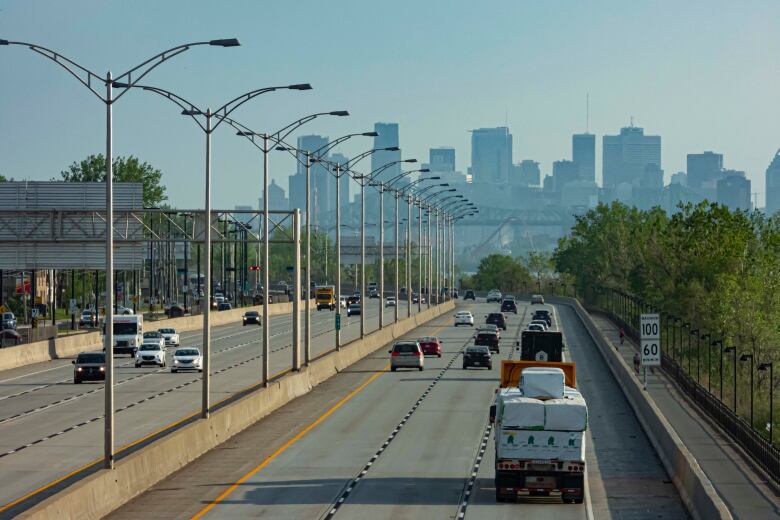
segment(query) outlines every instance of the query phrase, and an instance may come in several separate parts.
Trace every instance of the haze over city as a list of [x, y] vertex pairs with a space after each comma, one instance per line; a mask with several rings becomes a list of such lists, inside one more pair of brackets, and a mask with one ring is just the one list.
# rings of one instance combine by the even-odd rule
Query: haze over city
[[[262, 2], [212, 3], [104, 2], [0, 1], [0, 34], [53, 46], [94, 69], [118, 71], [169, 42], [242, 33], [242, 48], [228, 54], [215, 51], [181, 56], [177, 67], [160, 69], [148, 80], [204, 104], [216, 105], [254, 86], [309, 81], [315, 90], [292, 100], [287, 94], [242, 108], [240, 118], [258, 128], [279, 126], [293, 114], [349, 108], [350, 118], [321, 121], [312, 133], [334, 137], [356, 129], [370, 130], [377, 121], [398, 122], [403, 156], [427, 161], [429, 147], [454, 146], [458, 171], [466, 172], [471, 160], [470, 129], [508, 125], [514, 139], [513, 160], [538, 160], [542, 175], [552, 174], [552, 161], [571, 158], [571, 135], [586, 131], [586, 93], [590, 100], [589, 132], [596, 135], [596, 181], [601, 185], [601, 135], [614, 135], [631, 123], [663, 138], [662, 165], [667, 184], [672, 174], [686, 169], [686, 154], [711, 150], [724, 155], [723, 167], [746, 172], [760, 207], [764, 205], [764, 173], [780, 143], [780, 110], [775, 100], [780, 69], [771, 51], [780, 45], [775, 23], [780, 15], [780, 4], [771, 1], [727, 2], [526, 2], [404, 1], [381, 5], [367, 2], [298, 2], [295, 11], [283, 3]], [[50, 64], [16, 53], [0, 54], [5, 70], [13, 70], [0, 85], [0, 134], [0, 174], [17, 179], [49, 180], [71, 163], [102, 149], [102, 111], [75, 82], [51, 73]], [[189, 180], [202, 174], [202, 135], [163, 101], [132, 92], [115, 110], [117, 155], [135, 155], [161, 169], [173, 205], [192, 208], [202, 202], [198, 187]], [[215, 135], [214, 199], [217, 206], [257, 205], [260, 158], [252, 148], [227, 132]], [[283, 188], [295, 167], [291, 159], [281, 154], [271, 160], [272, 177]], [[348, 157], [360, 148], [356, 142], [339, 149]]]

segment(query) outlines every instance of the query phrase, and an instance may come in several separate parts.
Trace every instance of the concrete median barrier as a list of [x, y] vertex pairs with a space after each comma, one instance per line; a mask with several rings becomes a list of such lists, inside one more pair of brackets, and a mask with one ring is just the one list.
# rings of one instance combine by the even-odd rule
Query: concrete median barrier
[[288, 371], [268, 384], [268, 388], [260, 388], [214, 411], [208, 420], [196, 420], [119, 460], [113, 470], [100, 470], [86, 477], [21, 514], [19, 518], [43, 519], [54, 518], [71, 518], [94, 519], [101, 518], [151, 487], [168, 476], [292, 400], [309, 392], [314, 387], [418, 326], [452, 310], [455, 303], [448, 302], [394, 324], [345, 345], [338, 351], [332, 351], [313, 360], [310, 365], [297, 372]]
[[693, 518], [705, 520], [714, 519], [731, 520], [732, 516], [727, 507], [698, 463], [652, 399], [644, 390], [641, 383], [633, 374], [633, 370], [614, 349], [600, 331], [579, 301], [571, 298], [557, 298], [555, 302], [566, 304], [574, 310], [597, 346], [615, 378], [633, 409], [640, 423], [673, 482], [684, 504]]
[[[98, 331], [64, 336], [57, 338], [0, 349], [0, 371], [37, 363], [75, 356], [81, 352], [102, 349], [102, 336]], [[146, 330], [154, 330], [165, 327], [175, 328], [180, 332], [186, 332], [201, 329], [204, 320], [201, 315], [176, 318], [144, 321]], [[239, 323], [244, 313], [253, 310], [263, 314], [263, 306], [252, 306], [211, 313], [211, 327]], [[269, 316], [292, 314], [292, 302], [269, 304]]]

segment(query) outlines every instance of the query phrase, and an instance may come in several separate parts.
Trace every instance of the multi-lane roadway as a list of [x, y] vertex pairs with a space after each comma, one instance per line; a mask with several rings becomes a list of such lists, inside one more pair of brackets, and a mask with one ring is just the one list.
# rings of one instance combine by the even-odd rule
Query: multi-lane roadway
[[[11, 516], [88, 472], [100, 468], [99, 460], [102, 454], [104, 392], [102, 383], [73, 384], [71, 359], [63, 359], [0, 372], [0, 482], [0, 516]], [[120, 457], [168, 430], [197, 417], [200, 405], [201, 373], [171, 373], [169, 368], [135, 368], [133, 361], [126, 357], [116, 357], [115, 423], [116, 441]], [[261, 328], [236, 324], [213, 328], [211, 402], [218, 403], [257, 383], [261, 377]], [[292, 316], [271, 317], [271, 374], [278, 374], [290, 368], [292, 359]], [[334, 349], [334, 312], [314, 311], [312, 316], [312, 356]], [[341, 332], [342, 344], [359, 337], [359, 317], [343, 318]], [[379, 300], [368, 300], [366, 311], [367, 333], [378, 328]], [[201, 346], [201, 332], [181, 333], [181, 346]], [[392, 323], [394, 311], [389, 307], [385, 312], [385, 323]], [[402, 301], [398, 317], [404, 319], [408, 310]], [[146, 328], [151, 331], [154, 326], [152, 321]]]
[[[501, 518], [567, 519], [604, 518], [688, 518], [682, 504], [623, 395], [575, 314], [566, 306], [548, 306], [555, 311], [554, 325], [564, 331], [568, 357], [577, 363], [579, 386], [589, 403], [591, 420], [586, 447], [588, 467], [586, 504], [563, 504], [554, 499], [531, 499], [517, 503], [496, 503], [493, 486], [493, 442], [487, 413], [498, 383], [498, 362], [493, 369], [462, 369], [460, 355], [475, 330], [468, 327], [452, 327], [452, 316], [446, 314], [409, 333], [408, 338], [436, 334], [443, 342], [443, 357], [426, 357], [424, 370], [390, 372], [388, 349], [381, 349], [251, 427], [157, 485], [113, 514], [116, 519], [151, 518], [262, 518], [287, 519], [314, 518], [396, 519]], [[509, 315], [508, 331], [503, 332], [499, 360], [515, 355], [513, 344], [519, 332], [530, 320], [532, 306], [522, 303], [517, 315]], [[479, 324], [495, 304], [461, 302], [460, 308], [473, 310]]]

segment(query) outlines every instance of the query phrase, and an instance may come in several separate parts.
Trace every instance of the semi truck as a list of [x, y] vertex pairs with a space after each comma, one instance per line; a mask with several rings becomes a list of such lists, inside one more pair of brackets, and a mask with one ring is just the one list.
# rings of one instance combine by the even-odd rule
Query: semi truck
[[522, 496], [558, 496], [566, 503], [582, 503], [584, 498], [585, 452], [585, 432], [587, 428], [587, 407], [585, 401], [576, 388], [576, 367], [574, 363], [515, 360], [503, 360], [501, 370], [501, 384], [490, 412], [490, 418], [494, 426], [495, 456], [495, 492], [497, 501], [502, 502]]
[[315, 290], [315, 298], [318, 311], [323, 309], [334, 310], [336, 306], [335, 286], [329, 285], [327, 286], [318, 286]]
[[520, 359], [528, 361], [551, 361], [558, 362], [562, 361], [562, 353], [565, 348], [563, 341], [563, 336], [561, 332], [524, 330], [521, 334], [521, 338], [517, 345], [520, 350]]

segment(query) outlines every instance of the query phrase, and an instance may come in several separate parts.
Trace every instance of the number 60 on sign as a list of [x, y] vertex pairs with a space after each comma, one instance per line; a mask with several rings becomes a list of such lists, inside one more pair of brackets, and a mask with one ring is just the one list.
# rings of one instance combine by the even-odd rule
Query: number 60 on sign
[[660, 319], [658, 314], [642, 314], [640, 318], [641, 340], [640, 344], [641, 348], [641, 361], [643, 366], [659, 366], [661, 363]]

